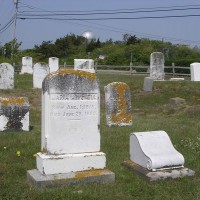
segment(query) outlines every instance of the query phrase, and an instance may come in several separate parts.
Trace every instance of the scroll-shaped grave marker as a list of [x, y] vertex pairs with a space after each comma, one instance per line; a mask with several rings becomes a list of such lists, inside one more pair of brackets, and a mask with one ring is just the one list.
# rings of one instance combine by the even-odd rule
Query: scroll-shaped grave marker
[[125, 161], [124, 164], [132, 169], [144, 177], [148, 180], [153, 181], [159, 180], [167, 178], [175, 178], [185, 176], [193, 176], [195, 172], [187, 168], [183, 167], [184, 163], [184, 159], [183, 155], [176, 150], [173, 145], [168, 135], [165, 131], [151, 131], [149, 132], [138, 132], [130, 134], [130, 161]]
[[20, 74], [27, 74], [25, 73], [29, 74], [33, 74], [33, 68], [32, 57], [26, 56], [24, 57], [22, 57], [22, 68]]
[[164, 72], [164, 57], [163, 53], [159, 52], [153, 52], [152, 54], [151, 52], [150, 59], [150, 77], [156, 80], [164, 80], [165, 73]]
[[94, 66], [94, 60], [92, 59], [74, 59], [74, 69], [76, 70], [80, 70], [87, 71], [93, 73], [95, 73]]
[[50, 73], [53, 72], [57, 71], [58, 69], [59, 71], [59, 58], [55, 57], [50, 57], [49, 59], [49, 63]]
[[[42, 97], [42, 143], [41, 152], [37, 153], [37, 170], [32, 170], [28, 171], [28, 180], [35, 184], [37, 186], [44, 186], [61, 184], [83, 184], [87, 182], [109, 182], [114, 181], [114, 174], [105, 168], [106, 166], [106, 158], [104, 153], [100, 151], [100, 132], [99, 128], [100, 118], [100, 98], [99, 83], [95, 74], [78, 70], [67, 70], [63, 69], [50, 74], [44, 79], [42, 88], [43, 92]], [[86, 178], [79, 179], [80, 176]]]
[[191, 77], [191, 81], [200, 81], [200, 63], [193, 63], [191, 64], [190, 65], [190, 69]]
[[0, 98], [0, 131], [8, 131], [12, 130], [19, 131], [29, 131], [29, 103], [27, 98], [25, 97], [18, 97], [14, 98]]
[[33, 68], [33, 88], [42, 88], [42, 83], [44, 79], [49, 73], [50, 69], [49, 71], [49, 66], [45, 63], [36, 63]]
[[129, 86], [125, 83], [121, 82], [113, 82], [104, 87], [105, 95], [106, 113], [106, 117], [107, 125], [110, 126], [131, 126], [132, 124], [131, 102], [131, 95]]
[[8, 63], [1, 63], [0, 66], [0, 89], [13, 89], [14, 87], [14, 70], [13, 66]]

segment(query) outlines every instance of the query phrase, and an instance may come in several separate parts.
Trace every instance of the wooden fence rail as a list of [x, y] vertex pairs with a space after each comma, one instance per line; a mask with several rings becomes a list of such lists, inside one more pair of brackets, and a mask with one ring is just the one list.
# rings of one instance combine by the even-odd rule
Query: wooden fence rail
[[[99, 72], [108, 73], [116, 73], [137, 74], [149, 74], [149, 66], [122, 66], [104, 65], [98, 65], [96, 62], [95, 67], [95, 71], [101, 73]], [[190, 76], [190, 67], [178, 66], [173, 65], [171, 66], [165, 66], [164, 69], [166, 75], [172, 75], [173, 77], [178, 76]], [[15, 72], [18, 73], [21, 71], [21, 64], [14, 64]], [[60, 65], [59, 68], [64, 68], [68, 69], [69, 68], [73, 68], [73, 66], [64, 64], [65, 65]]]

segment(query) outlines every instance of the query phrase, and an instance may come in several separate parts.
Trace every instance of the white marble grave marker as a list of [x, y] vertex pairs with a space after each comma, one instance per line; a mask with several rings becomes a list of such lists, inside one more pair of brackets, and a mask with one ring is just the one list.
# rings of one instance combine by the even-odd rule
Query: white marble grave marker
[[45, 63], [36, 63], [33, 68], [33, 88], [42, 88], [42, 83], [44, 79], [49, 73], [50, 69], [49, 71], [49, 66]]
[[110, 126], [131, 126], [132, 124], [131, 102], [131, 95], [129, 86], [125, 83], [121, 82], [113, 82], [104, 87], [105, 94], [106, 112], [106, 117], [107, 125]]
[[132, 133], [130, 136], [130, 160], [146, 169], [154, 171], [161, 168], [178, 168], [183, 167], [184, 163], [184, 158], [182, 154], [181, 154], [174, 148], [168, 135], [165, 131], [150, 131], [148, 132], [140, 132]]
[[13, 66], [8, 63], [4, 63], [0, 64], [0, 89], [13, 89], [14, 87], [14, 70]]
[[74, 69], [76, 70], [80, 70], [87, 71], [93, 73], [95, 73], [94, 66], [94, 60], [92, 59], [74, 59]]
[[22, 57], [22, 68], [20, 74], [25, 74], [25, 73], [29, 74], [33, 74], [33, 68], [32, 57], [26, 56], [27, 57]]
[[200, 63], [194, 63], [190, 64], [191, 79], [191, 81], [200, 81]]
[[23, 97], [18, 97], [14, 98], [0, 98], [0, 131], [6, 131], [10, 130], [21, 131], [29, 131], [29, 103], [27, 98]]
[[164, 57], [163, 53], [159, 52], [153, 52], [152, 54], [151, 52], [150, 59], [150, 77], [156, 80], [163, 80], [164, 78], [164, 64], [165, 60], [164, 62]]
[[37, 168], [41, 173], [50, 174], [65, 173], [95, 169], [101, 169], [105, 168], [106, 159], [104, 153], [100, 152], [100, 132], [99, 128], [100, 112], [100, 103], [99, 84], [96, 78], [95, 74], [77, 70], [58, 70], [57, 72], [49, 74], [45, 79], [43, 83], [42, 108], [42, 151], [46, 153], [37, 153]]
[[50, 73], [58, 70], [59, 68], [59, 58], [55, 57], [50, 57], [49, 59], [49, 63]]

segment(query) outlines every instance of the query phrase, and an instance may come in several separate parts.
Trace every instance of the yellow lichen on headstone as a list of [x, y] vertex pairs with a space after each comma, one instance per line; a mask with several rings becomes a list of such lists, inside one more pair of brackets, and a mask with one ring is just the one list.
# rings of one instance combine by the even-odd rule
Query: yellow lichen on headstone
[[51, 77], [57, 74], [61, 75], [72, 74], [83, 77], [85, 77], [91, 80], [95, 80], [96, 79], [96, 75], [93, 73], [88, 72], [80, 70], [66, 69], [61, 69], [55, 72], [50, 73], [48, 76], [49, 77]]
[[23, 106], [26, 101], [27, 103], [27, 98], [23, 97], [18, 97], [14, 98], [0, 98], [0, 103], [4, 106], [8, 106], [10, 104], [16, 105], [17, 104], [19, 106]]
[[110, 120], [114, 123], [131, 123], [132, 119], [132, 114], [130, 113], [126, 113], [126, 111], [128, 107], [128, 105], [125, 97], [125, 93], [129, 88], [127, 84], [119, 82], [120, 83], [115, 83], [115, 88], [117, 92], [118, 96], [118, 112], [116, 113], [111, 113]]

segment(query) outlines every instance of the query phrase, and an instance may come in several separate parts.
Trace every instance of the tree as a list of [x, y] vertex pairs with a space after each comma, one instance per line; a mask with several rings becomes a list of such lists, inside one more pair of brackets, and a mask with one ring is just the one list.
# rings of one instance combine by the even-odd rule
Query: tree
[[139, 38], [138, 40], [137, 37], [135, 35], [131, 35], [126, 33], [127, 34], [123, 34], [123, 40], [126, 45], [135, 44], [140, 42]]
[[10, 58], [11, 58], [12, 55], [12, 53], [14, 57], [18, 52], [19, 50], [20, 45], [21, 47], [22, 42], [18, 42], [17, 39], [15, 39], [7, 43], [5, 43], [4, 48], [3, 46], [5, 52], [4, 55], [5, 57]]

